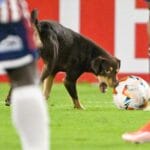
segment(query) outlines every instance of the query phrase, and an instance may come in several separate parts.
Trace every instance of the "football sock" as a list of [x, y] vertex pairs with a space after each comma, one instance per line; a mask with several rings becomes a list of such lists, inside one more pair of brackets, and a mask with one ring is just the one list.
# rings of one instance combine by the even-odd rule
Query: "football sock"
[[23, 150], [49, 150], [49, 133], [48, 124], [49, 124], [47, 111], [45, 101], [38, 86], [32, 85], [30, 86], [18, 87], [13, 89], [11, 100], [12, 100], [12, 119], [14, 124], [21, 139]]
[[140, 129], [139, 131], [146, 131], [150, 132], [150, 122], [149, 122], [146, 124], [141, 128]]

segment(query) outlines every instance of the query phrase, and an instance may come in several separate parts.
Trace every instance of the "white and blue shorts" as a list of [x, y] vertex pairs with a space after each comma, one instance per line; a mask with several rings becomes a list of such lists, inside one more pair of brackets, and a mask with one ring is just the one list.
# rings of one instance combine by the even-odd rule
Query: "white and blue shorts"
[[33, 38], [33, 33], [32, 29], [27, 21], [28, 20], [21, 20], [21, 21], [13, 23], [1, 24], [0, 22], [0, 69], [4, 70], [16, 68], [21, 67], [30, 63], [34, 61], [38, 56], [38, 52], [36, 48], [34, 39]]

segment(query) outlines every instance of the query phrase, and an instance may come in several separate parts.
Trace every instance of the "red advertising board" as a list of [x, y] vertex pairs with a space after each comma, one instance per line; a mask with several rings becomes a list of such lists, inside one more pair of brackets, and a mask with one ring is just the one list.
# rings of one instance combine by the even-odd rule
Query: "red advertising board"
[[[148, 19], [148, 11], [145, 4], [144, 0], [112, 0], [108, 1], [104, 0], [44, 0], [40, 1], [34, 0], [28, 0], [30, 10], [36, 7], [39, 11], [39, 19], [48, 19], [55, 20], [68, 27], [88, 37], [93, 40], [106, 49], [113, 55], [114, 55], [121, 59], [121, 68], [119, 76], [132, 75], [137, 75], [142, 77], [148, 81], [150, 78], [148, 60], [148, 55], [147, 51], [148, 47], [148, 40], [146, 30], [146, 26]], [[96, 81], [96, 78], [91, 74], [86, 73], [78, 80], [83, 81]], [[57, 76], [55, 81], [60, 81], [64, 78], [64, 74], [60, 72]], [[41, 69], [42, 61], [39, 61], [39, 66]], [[4, 76], [3, 80], [6, 78]]]

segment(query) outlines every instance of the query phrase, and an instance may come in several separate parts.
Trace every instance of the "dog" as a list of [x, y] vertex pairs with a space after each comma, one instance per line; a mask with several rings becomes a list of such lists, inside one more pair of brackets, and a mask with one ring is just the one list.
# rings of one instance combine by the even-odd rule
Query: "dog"
[[41, 76], [41, 80], [43, 83], [43, 94], [47, 100], [50, 93], [54, 78], [57, 73], [61, 71], [66, 73], [66, 76], [64, 80], [64, 84], [68, 92], [72, 99], [75, 108], [80, 109], [84, 108], [80, 102], [78, 96], [76, 86], [76, 81], [83, 73], [88, 72], [92, 73], [97, 76], [100, 80], [100, 88], [104, 93], [107, 87], [107, 86], [114, 87], [118, 84], [117, 78], [117, 74], [120, 68], [120, 60], [117, 58], [109, 54], [108, 52], [91, 40], [80, 34], [75, 32], [71, 29], [67, 28], [56, 22], [48, 20], [38, 20], [38, 14], [36, 9], [31, 12], [31, 21], [34, 26], [35, 32], [39, 34], [43, 46], [39, 50], [40, 55], [44, 62], [44, 64]]

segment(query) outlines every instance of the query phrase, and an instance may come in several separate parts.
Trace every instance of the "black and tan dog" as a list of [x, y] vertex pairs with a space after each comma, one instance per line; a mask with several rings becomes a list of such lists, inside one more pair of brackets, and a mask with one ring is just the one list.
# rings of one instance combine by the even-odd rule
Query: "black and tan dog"
[[111, 87], [115, 87], [117, 83], [116, 74], [118, 73], [120, 66], [120, 61], [116, 58], [112, 56], [102, 48], [97, 45], [93, 42], [87, 38], [63, 26], [58, 23], [51, 21], [39, 21], [37, 17], [37, 12], [32, 10], [31, 16], [32, 22], [35, 26], [35, 27], [39, 34], [41, 40], [44, 46], [40, 50], [40, 55], [44, 61], [44, 65], [41, 77], [41, 81], [43, 82], [43, 92], [44, 96], [48, 99], [54, 77], [60, 71], [65, 72], [66, 76], [64, 82], [66, 88], [73, 101], [74, 107], [77, 108], [83, 108], [79, 100], [76, 87], [76, 82], [82, 73], [86, 72], [90, 72], [101, 78], [100, 86], [104, 91], [107, 85]]

